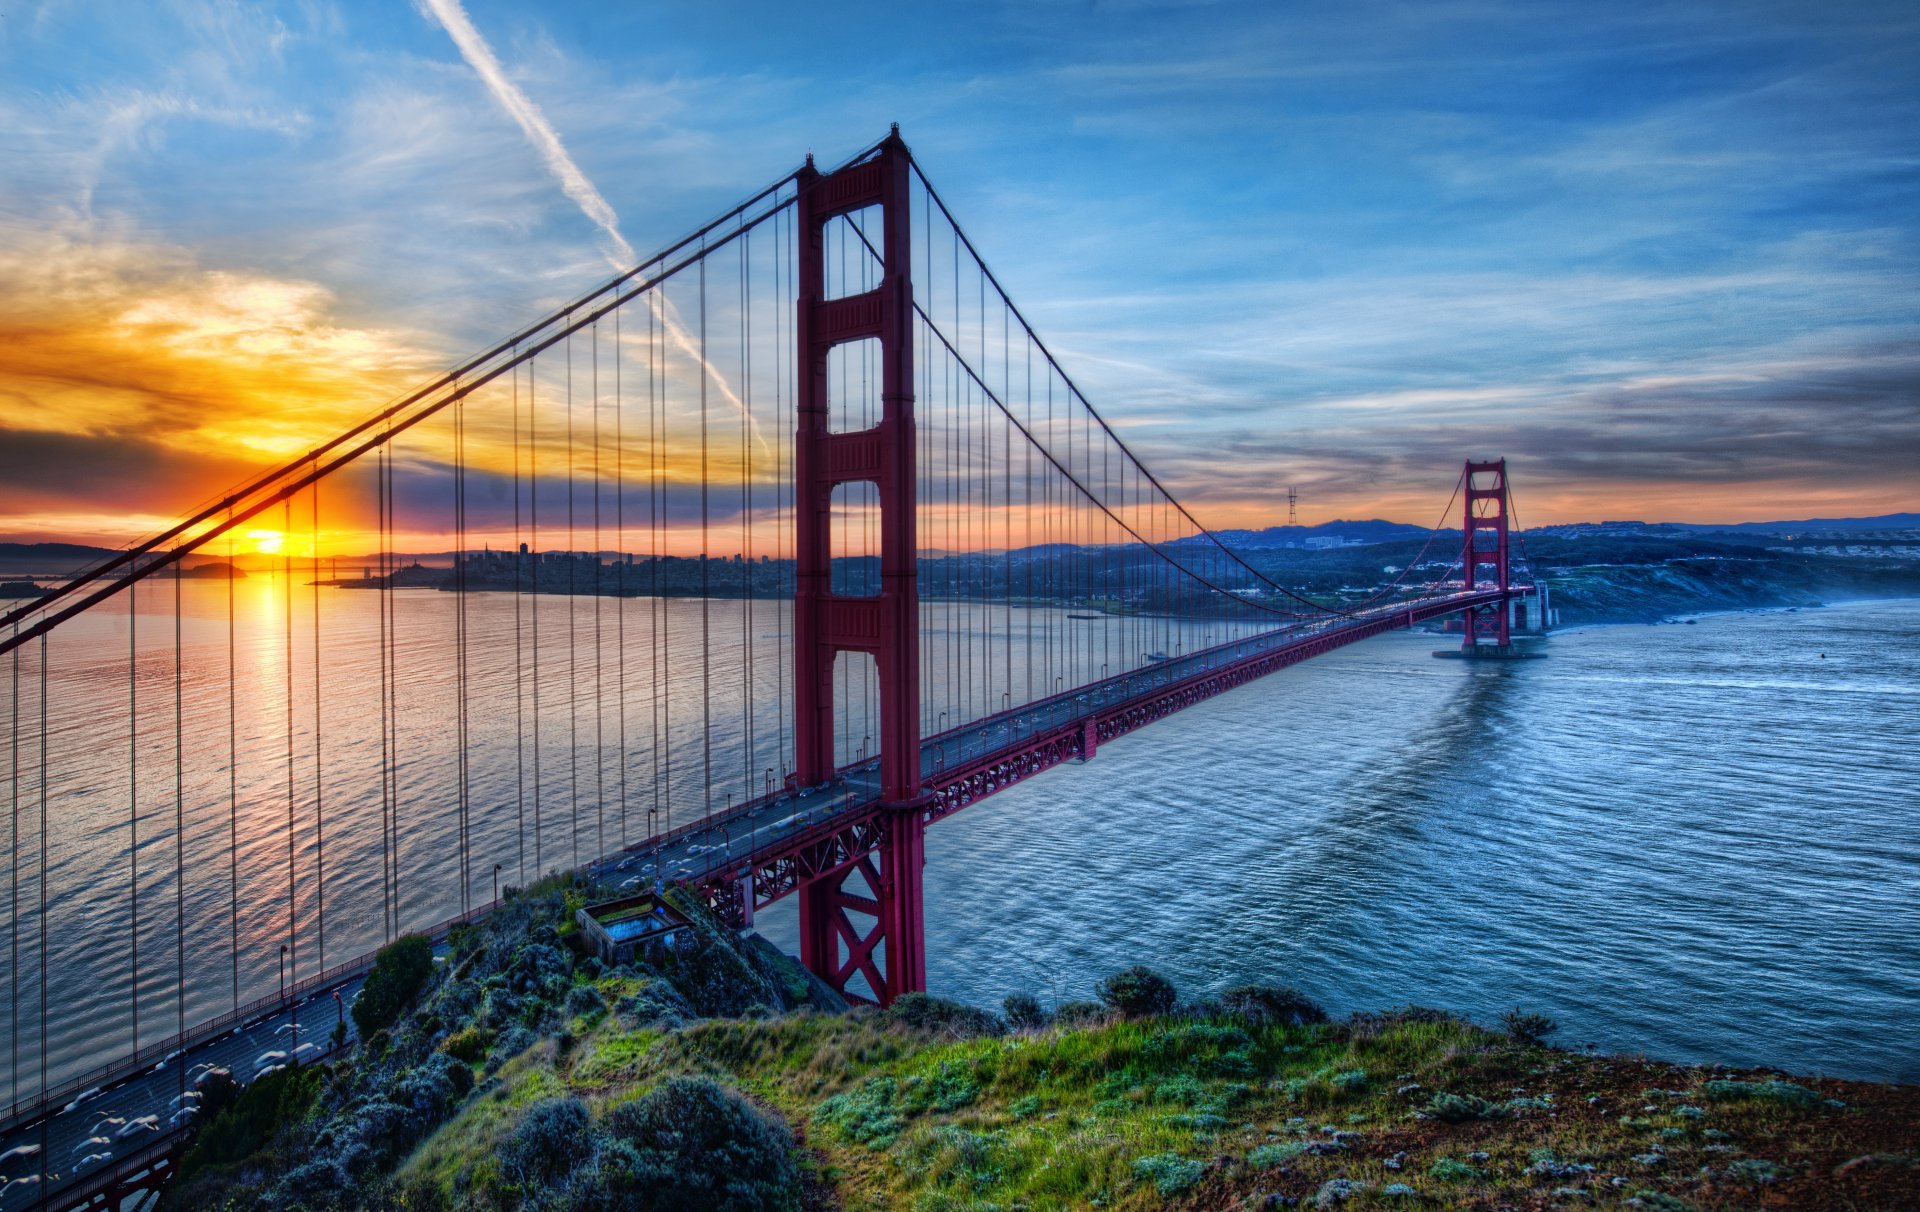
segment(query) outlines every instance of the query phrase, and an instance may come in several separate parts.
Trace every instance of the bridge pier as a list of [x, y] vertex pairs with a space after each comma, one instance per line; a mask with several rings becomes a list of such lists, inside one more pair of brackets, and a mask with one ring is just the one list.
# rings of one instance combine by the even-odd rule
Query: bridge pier
[[[871, 158], [822, 176], [809, 165], [797, 176], [797, 424], [795, 450], [796, 591], [794, 605], [796, 783], [813, 787], [835, 776], [833, 670], [840, 653], [867, 652], [875, 659], [880, 689], [881, 828], [877, 847], [846, 866], [818, 876], [801, 886], [802, 962], [836, 989], [861, 998], [847, 983], [859, 976], [881, 1005], [926, 985], [921, 889], [925, 798], [921, 776], [916, 513], [917, 480], [914, 405], [909, 153], [896, 129]], [[839, 595], [832, 590], [832, 492], [838, 484], [874, 483], [879, 504], [881, 586], [878, 596]], [[877, 206], [882, 210], [881, 282], [870, 292], [827, 299], [825, 293], [824, 227], [834, 217]], [[836, 345], [876, 338], [881, 356], [881, 420], [865, 431], [834, 433], [830, 427], [828, 354]], [[874, 919], [870, 928], [857, 926], [849, 912]], [[865, 892], [846, 887], [855, 872], [866, 886]]]

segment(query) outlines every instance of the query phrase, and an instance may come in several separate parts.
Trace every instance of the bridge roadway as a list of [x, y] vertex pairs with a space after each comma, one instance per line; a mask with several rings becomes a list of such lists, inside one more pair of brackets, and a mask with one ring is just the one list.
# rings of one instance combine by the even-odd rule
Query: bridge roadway
[[[189, 1030], [184, 1055], [175, 1047], [160, 1060], [109, 1068], [52, 1092], [44, 1111], [12, 1114], [0, 1136], [0, 1210], [97, 1206], [103, 1193], [136, 1185], [184, 1137], [190, 1116], [181, 1112], [179, 1064], [192, 1079], [217, 1066], [244, 1082], [287, 1060], [322, 1058], [340, 1006], [350, 1005], [371, 961], [370, 954], [337, 966], [255, 1013]], [[935, 820], [1060, 761], [1085, 758], [1090, 725], [1113, 736], [1270, 672], [1357, 641], [1501, 599], [1497, 590], [1411, 600], [1273, 631], [1176, 656], [937, 734], [922, 744], [922, 771], [933, 793], [925, 811]], [[792, 879], [768, 878], [782, 858], [799, 853], [879, 809], [878, 760], [846, 767], [831, 782], [814, 788], [780, 789], [748, 803], [668, 831], [588, 864], [587, 875], [628, 890], [660, 880], [704, 888], [710, 895], [735, 893], [753, 875], [753, 900], [762, 906], [792, 891]], [[438, 945], [458, 918], [431, 930]], [[47, 1161], [44, 1200], [40, 1181], [42, 1148]]]

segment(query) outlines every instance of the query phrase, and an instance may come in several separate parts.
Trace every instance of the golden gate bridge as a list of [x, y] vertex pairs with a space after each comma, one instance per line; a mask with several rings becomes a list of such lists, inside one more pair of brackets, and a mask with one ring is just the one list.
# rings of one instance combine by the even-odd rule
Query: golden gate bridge
[[896, 131], [829, 172], [808, 161], [700, 229], [300, 455], [186, 511], [178, 523], [0, 614], [0, 683], [8, 687], [7, 1104], [0, 1126], [0, 1208], [111, 1206], [162, 1182], [192, 1122], [197, 1076], [309, 1061], [382, 943], [411, 930], [440, 937], [544, 873], [562, 871], [604, 890], [678, 883], [739, 927], [775, 900], [798, 897], [802, 962], [850, 1000], [883, 1004], [926, 985], [921, 893], [924, 829], [967, 805], [1233, 687], [1371, 636], [1459, 614], [1467, 654], [1506, 654], [1528, 603], [1504, 460], [1465, 463], [1441, 521], [1461, 506], [1459, 545], [1440, 527], [1388, 585], [1325, 602], [1278, 582], [1200, 523], [1101, 418], [1007, 294]]

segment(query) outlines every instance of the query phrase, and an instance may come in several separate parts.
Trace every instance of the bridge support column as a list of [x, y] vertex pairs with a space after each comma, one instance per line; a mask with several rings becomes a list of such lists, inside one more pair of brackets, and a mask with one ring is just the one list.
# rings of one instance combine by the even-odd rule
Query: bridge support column
[[[814, 787], [835, 775], [833, 669], [842, 652], [871, 653], [879, 675], [881, 795], [887, 826], [878, 849], [842, 871], [818, 878], [801, 889], [802, 961], [843, 993], [858, 974], [881, 1004], [925, 985], [920, 889], [925, 798], [921, 776], [916, 523], [916, 435], [914, 413], [909, 152], [895, 130], [872, 157], [828, 175], [807, 167], [797, 176], [797, 274], [796, 589], [794, 606], [796, 783]], [[839, 595], [832, 590], [832, 492], [838, 484], [873, 482], [880, 511], [880, 593], [876, 596]], [[882, 209], [881, 284], [867, 293], [826, 298], [824, 226], [837, 216], [877, 206]], [[881, 420], [868, 431], [831, 432], [827, 354], [838, 344], [877, 338], [881, 361]], [[854, 928], [849, 910], [875, 918], [871, 932]], [[844, 887], [854, 870], [868, 886], [865, 894]]]
[[[1508, 488], [1505, 459], [1465, 463], [1465, 502], [1463, 562], [1465, 589], [1470, 592], [1491, 581], [1505, 595], [1510, 588], [1509, 571]], [[1472, 652], [1483, 636], [1490, 637], [1497, 648], [1505, 651], [1511, 644], [1511, 598], [1503, 596], [1499, 603], [1466, 611], [1462, 651]], [[1483, 577], [1482, 569], [1492, 570]]]

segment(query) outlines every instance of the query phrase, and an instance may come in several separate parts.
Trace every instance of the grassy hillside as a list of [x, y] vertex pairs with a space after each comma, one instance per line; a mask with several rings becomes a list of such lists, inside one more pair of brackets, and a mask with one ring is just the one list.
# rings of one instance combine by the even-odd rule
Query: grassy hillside
[[1165, 983], [1141, 969], [1109, 979], [1098, 1002], [1067, 1004], [1051, 1015], [1028, 998], [1011, 998], [1004, 1017], [916, 995], [885, 1011], [840, 1012], [791, 962], [703, 920], [695, 948], [658, 968], [606, 968], [576, 955], [563, 928], [571, 897], [552, 886], [528, 894], [457, 941], [411, 1009], [344, 1062], [259, 1100], [238, 1147], [225, 1120], [211, 1121], [169, 1199], [172, 1207], [587, 1209], [967, 1209], [1369, 1207], [1903, 1208], [1920, 1188], [1920, 1090], [1688, 1067], [1554, 1050], [1536, 1039], [1550, 1025], [1520, 1014], [1501, 1032], [1415, 1008], [1333, 1022], [1290, 990], [1248, 988], [1182, 1006]]

